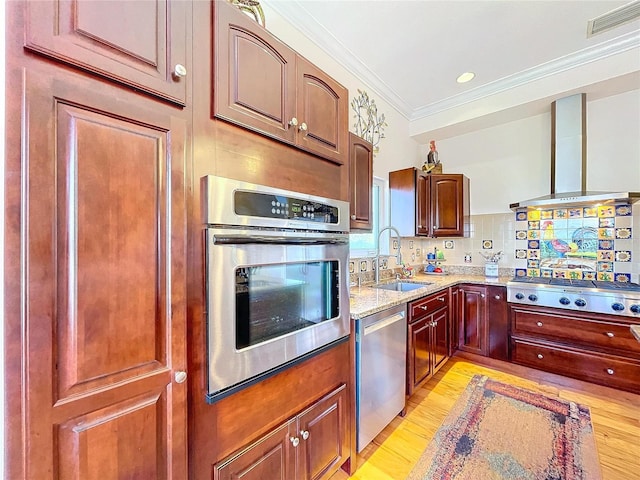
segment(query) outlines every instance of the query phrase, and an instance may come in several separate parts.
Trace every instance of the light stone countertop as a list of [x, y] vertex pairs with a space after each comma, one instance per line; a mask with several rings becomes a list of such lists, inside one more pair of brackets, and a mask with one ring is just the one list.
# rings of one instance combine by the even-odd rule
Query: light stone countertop
[[631, 332], [638, 341], [640, 342], [640, 325], [631, 325], [630, 328]]
[[[397, 305], [418, 299], [454, 285], [464, 283], [471, 283], [487, 285], [499, 285], [504, 286], [512, 277], [489, 278], [482, 275], [459, 275], [449, 274], [440, 276], [436, 275], [417, 274], [416, 276], [406, 279], [401, 279], [402, 282], [419, 283], [430, 283], [421, 288], [406, 292], [398, 292], [375, 288], [370, 284], [350, 288], [350, 315], [352, 319], [359, 319]], [[380, 283], [389, 283], [388, 280]]]

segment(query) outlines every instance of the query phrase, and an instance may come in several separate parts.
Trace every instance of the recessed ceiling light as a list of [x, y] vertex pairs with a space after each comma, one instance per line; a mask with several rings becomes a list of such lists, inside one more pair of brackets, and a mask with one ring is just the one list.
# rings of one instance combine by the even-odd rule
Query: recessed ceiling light
[[471, 72], [465, 72], [459, 76], [456, 81], [459, 83], [464, 83], [468, 82], [474, 78], [475, 77], [475, 73]]

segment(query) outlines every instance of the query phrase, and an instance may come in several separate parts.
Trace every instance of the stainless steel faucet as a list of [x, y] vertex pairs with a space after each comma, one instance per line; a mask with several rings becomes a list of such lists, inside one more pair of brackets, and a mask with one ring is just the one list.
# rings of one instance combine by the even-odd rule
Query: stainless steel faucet
[[394, 231], [398, 240], [398, 249], [396, 257], [397, 263], [398, 265], [402, 265], [401, 246], [401, 239], [400, 235], [398, 231], [394, 226], [388, 226], [383, 228], [379, 231], [377, 247], [376, 256], [375, 281], [377, 285], [379, 282], [380, 258], [380, 238], [382, 233], [386, 230]]

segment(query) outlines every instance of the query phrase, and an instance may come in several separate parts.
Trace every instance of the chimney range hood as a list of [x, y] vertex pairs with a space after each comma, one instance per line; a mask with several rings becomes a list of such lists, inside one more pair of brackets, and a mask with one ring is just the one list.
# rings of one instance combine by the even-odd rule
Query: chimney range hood
[[598, 203], [610, 203], [623, 202], [632, 203], [640, 199], [640, 192], [616, 191], [612, 192], [586, 191], [586, 94], [582, 93], [559, 99], [552, 103], [551, 118], [552, 133], [551, 144], [551, 194], [511, 204], [509, 208], [514, 209], [530, 207], [534, 208], [591, 205]]

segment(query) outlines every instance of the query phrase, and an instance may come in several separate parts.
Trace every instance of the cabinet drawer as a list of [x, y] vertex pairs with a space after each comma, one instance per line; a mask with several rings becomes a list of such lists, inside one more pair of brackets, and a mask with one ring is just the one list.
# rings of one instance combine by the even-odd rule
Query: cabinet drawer
[[417, 320], [442, 308], [449, 305], [449, 297], [448, 292], [445, 290], [436, 294], [423, 299], [412, 302], [409, 306], [409, 310], [410, 314], [409, 319], [410, 323]]
[[621, 322], [603, 321], [567, 315], [563, 316], [513, 309], [513, 334], [523, 333], [537, 336], [541, 335], [565, 339], [591, 347], [611, 349], [617, 352], [624, 353], [628, 352], [640, 357], [640, 343], [632, 335], [628, 324]]
[[512, 360], [516, 363], [551, 372], [611, 387], [634, 392], [640, 392], [640, 361], [615, 356], [596, 353], [551, 343], [531, 341], [527, 339], [513, 338]]

